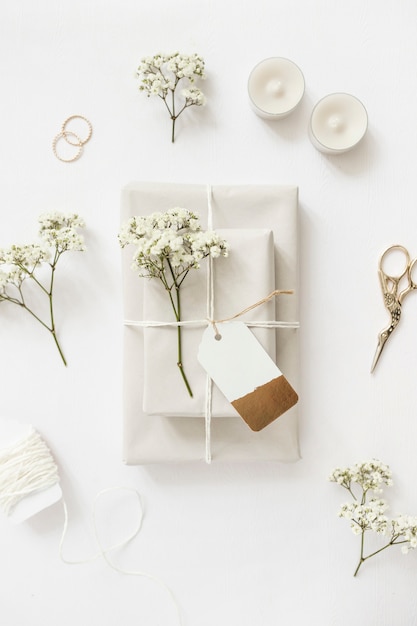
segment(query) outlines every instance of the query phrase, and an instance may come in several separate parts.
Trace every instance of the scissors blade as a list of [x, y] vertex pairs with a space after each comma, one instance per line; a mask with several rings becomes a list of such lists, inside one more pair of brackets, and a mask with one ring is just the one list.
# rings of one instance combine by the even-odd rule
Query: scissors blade
[[370, 372], [373, 373], [382, 353], [385, 343], [381, 343], [379, 339], [377, 346], [372, 364]]
[[371, 373], [373, 372], [379, 360], [383, 350], [389, 338], [394, 330], [395, 330], [396, 326], [392, 325], [390, 327], [382, 331], [378, 336], [378, 341], [376, 350], [375, 354], [371, 368]]

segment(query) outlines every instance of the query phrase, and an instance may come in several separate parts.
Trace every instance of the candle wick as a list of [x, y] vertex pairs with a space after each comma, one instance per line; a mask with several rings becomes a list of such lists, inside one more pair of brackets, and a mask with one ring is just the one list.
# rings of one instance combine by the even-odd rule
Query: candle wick
[[329, 127], [334, 131], [339, 132], [340, 132], [344, 127], [343, 119], [338, 115], [336, 114], [329, 117], [328, 122]]
[[281, 80], [277, 79], [273, 79], [268, 82], [267, 87], [267, 92], [272, 95], [275, 96], [279, 96], [283, 95], [284, 91], [284, 88]]

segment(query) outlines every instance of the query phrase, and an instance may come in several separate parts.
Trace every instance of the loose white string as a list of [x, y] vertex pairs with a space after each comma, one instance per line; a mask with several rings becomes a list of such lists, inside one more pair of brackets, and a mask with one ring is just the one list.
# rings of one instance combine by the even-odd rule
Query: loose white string
[[[96, 560], [102, 556], [107, 561], [107, 554], [117, 549], [125, 546], [137, 536], [141, 530], [143, 518], [143, 508], [140, 495], [135, 489], [126, 487], [115, 487], [102, 490], [96, 495], [93, 502], [92, 517], [92, 522], [94, 537], [99, 550], [93, 556], [80, 560], [69, 560], [63, 556], [63, 546], [68, 530], [69, 517], [66, 502], [62, 499], [64, 511], [64, 526], [59, 546], [59, 554], [62, 561], [69, 565], [87, 564]], [[139, 511], [138, 522], [136, 527], [132, 534], [120, 542], [104, 549], [99, 538], [96, 521], [96, 508], [98, 499], [108, 493], [116, 490], [125, 490], [134, 493], [137, 498]], [[113, 565], [109, 563], [112, 567]]]
[[[138, 535], [142, 527], [143, 517], [143, 506], [140, 494], [136, 489], [119, 486], [105, 489], [104, 489], [95, 496], [91, 515], [92, 519], [93, 532], [95, 541], [98, 547], [98, 552], [86, 559], [73, 561], [65, 558], [63, 554], [63, 545], [67, 534], [69, 517], [67, 507], [63, 499], [64, 515], [64, 527], [59, 546], [59, 551], [60, 557], [65, 564], [72, 565], [86, 564], [102, 557], [110, 568], [119, 573], [126, 575], [145, 578], [154, 582], [161, 586], [169, 595], [175, 607], [177, 613], [178, 623], [183, 626], [183, 622], [180, 607], [173, 592], [170, 588], [163, 580], [152, 574], [141, 570], [130, 570], [116, 566], [107, 554], [115, 550], [126, 546]], [[113, 491], [119, 491], [124, 490], [133, 493], [137, 498], [139, 513], [137, 526], [133, 532], [125, 539], [105, 549], [100, 539], [97, 526], [96, 513], [97, 501], [105, 495]]]
[[[178, 623], [182, 626], [183, 622], [179, 605], [173, 593], [166, 583], [152, 574], [139, 570], [129, 570], [116, 566], [109, 557], [109, 553], [130, 543], [139, 533], [142, 527], [143, 517], [143, 507], [140, 495], [135, 489], [127, 487], [113, 487], [102, 490], [96, 495], [93, 503], [92, 518], [93, 531], [95, 540], [98, 547], [98, 552], [87, 559], [72, 561], [65, 558], [63, 554], [63, 546], [68, 530], [68, 511], [66, 503], [62, 498], [64, 513], [64, 524], [59, 546], [59, 555], [63, 562], [70, 565], [85, 564], [102, 557], [110, 568], [122, 574], [144, 577], [157, 583], [167, 591], [177, 611]], [[59, 475], [58, 468], [47, 445], [40, 435], [31, 427], [27, 435], [15, 444], [0, 450], [0, 505], [7, 517], [12, 513], [18, 503], [28, 495], [45, 490], [59, 482]], [[126, 538], [108, 548], [104, 548], [99, 536], [97, 525], [96, 512], [97, 501], [106, 494], [118, 490], [125, 490], [134, 494], [137, 499], [139, 512], [137, 525], [133, 532]]]

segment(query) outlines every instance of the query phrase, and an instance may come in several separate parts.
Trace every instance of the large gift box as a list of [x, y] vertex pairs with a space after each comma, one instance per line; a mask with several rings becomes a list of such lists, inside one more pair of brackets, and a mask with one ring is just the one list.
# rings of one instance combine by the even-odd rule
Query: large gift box
[[[215, 460], [269, 460], [294, 461], [299, 458], [297, 412], [297, 404], [259, 432], [252, 431], [215, 385], [211, 385], [210, 408], [207, 408], [208, 378], [197, 359], [198, 346], [211, 314], [215, 320], [227, 319], [269, 295], [274, 289], [295, 291], [292, 295], [281, 295], [237, 318], [246, 323], [289, 382], [297, 392], [298, 348], [297, 188], [293, 186], [216, 186], [134, 182], [122, 190], [121, 220], [124, 224], [133, 215], [145, 215], [175, 207], [183, 207], [199, 213], [203, 229], [214, 228], [229, 243], [229, 257], [214, 260], [210, 274], [207, 260], [203, 261], [199, 270], [192, 270], [181, 288], [183, 319], [188, 324], [182, 328], [183, 346], [183, 364], [193, 392], [193, 399], [187, 393], [176, 364], [176, 328], [172, 326], [173, 312], [160, 281], [140, 278], [132, 268], [133, 246], [124, 247], [122, 254], [125, 329], [124, 333], [123, 440], [123, 457], [127, 464], [201, 460], [210, 456]], [[212, 281], [211, 299], [207, 281]]]

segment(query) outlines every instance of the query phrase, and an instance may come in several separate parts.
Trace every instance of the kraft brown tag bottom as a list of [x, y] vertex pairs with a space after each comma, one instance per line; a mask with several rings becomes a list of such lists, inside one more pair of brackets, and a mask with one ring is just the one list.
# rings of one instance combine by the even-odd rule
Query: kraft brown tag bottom
[[244, 420], [253, 431], [260, 431], [297, 403], [298, 396], [285, 377], [282, 375], [267, 383], [258, 387], [252, 392], [236, 400], [231, 403]]

